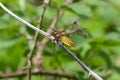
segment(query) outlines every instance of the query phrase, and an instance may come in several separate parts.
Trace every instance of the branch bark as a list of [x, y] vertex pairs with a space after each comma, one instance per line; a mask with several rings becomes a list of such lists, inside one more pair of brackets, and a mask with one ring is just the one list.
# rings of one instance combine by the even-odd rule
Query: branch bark
[[[39, 33], [37, 32], [36, 31], [34, 38], [34, 40], [32, 48], [29, 53], [28, 56], [28, 66], [27, 64], [28, 67], [27, 80], [31, 80], [31, 75], [32, 63], [32, 59], [34, 50], [36, 46], [37, 41]], [[43, 6], [43, 10], [40, 16], [39, 23], [39, 24], [38, 28], [41, 29], [44, 15], [45, 12], [48, 4], [50, 0], [46, 0], [45, 2], [44, 0]]]
[[[76, 79], [76, 77], [74, 75], [61, 72], [53, 71], [49, 72], [51, 71], [46, 71], [36, 70], [38, 71], [34, 70], [30, 72], [33, 74], [31, 75], [46, 75], [50, 76], [63, 77], [70, 79]], [[1, 73], [0, 75], [0, 79], [7, 78], [12, 78], [19, 77], [23, 77], [27, 75], [27, 71], [19, 71], [15, 72], [4, 74]]]

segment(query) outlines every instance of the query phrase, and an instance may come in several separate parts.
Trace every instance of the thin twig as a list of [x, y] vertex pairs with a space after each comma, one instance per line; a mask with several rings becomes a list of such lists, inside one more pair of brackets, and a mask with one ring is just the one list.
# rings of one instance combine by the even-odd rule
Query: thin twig
[[[66, 73], [54, 71], [48, 71], [36, 70], [38, 71], [34, 70], [30, 73], [32, 73], [32, 75], [46, 75], [60, 77], [64, 77], [70, 79], [76, 79], [76, 77], [74, 75]], [[27, 71], [19, 71], [15, 72], [12, 72], [4, 74], [1, 73], [0, 75], [0, 79], [7, 78], [12, 78], [19, 77], [23, 77], [27, 75]]]
[[[34, 40], [32, 48], [29, 53], [28, 56], [28, 67], [27, 80], [31, 80], [31, 75], [32, 61], [33, 53], [36, 45], [39, 33], [37, 32], [36, 31], [34, 38]], [[48, 1], [48, 3], [43, 3], [43, 10], [40, 16], [40, 19], [38, 28], [40, 29], [42, 26], [42, 25], [44, 14], [46, 10], [47, 5], [49, 2], [49, 0]]]
[[28, 27], [32, 29], [41, 34], [45, 36], [53, 41], [54, 39], [54, 37], [49, 35], [49, 34], [37, 28], [26, 21], [16, 15], [8, 9], [0, 2], [0, 7], [7, 13], [11, 16], [15, 18], [15, 19], [19, 21]]
[[79, 63], [77, 64], [81, 64], [80, 65], [88, 74], [92, 76], [97, 80], [104, 80], [100, 77], [89, 68], [75, 55], [73, 54], [75, 53], [73, 53], [64, 46], [63, 45], [60, 41], [57, 41], [57, 44], [70, 55]]

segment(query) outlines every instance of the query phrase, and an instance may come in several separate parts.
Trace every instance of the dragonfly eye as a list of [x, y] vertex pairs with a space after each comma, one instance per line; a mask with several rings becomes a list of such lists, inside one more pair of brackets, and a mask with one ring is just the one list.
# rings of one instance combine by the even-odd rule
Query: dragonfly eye
[[60, 31], [53, 30], [51, 33], [52, 36], [54, 36], [56, 41], [59, 40], [61, 35], [62, 35]]

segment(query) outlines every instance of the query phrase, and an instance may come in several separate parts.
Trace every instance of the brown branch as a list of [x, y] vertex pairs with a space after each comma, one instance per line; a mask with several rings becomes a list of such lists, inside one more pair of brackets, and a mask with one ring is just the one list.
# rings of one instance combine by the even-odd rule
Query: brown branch
[[[44, 50], [46, 43], [48, 40], [48, 38], [44, 37], [46, 38], [43, 38], [40, 42], [38, 46], [38, 50], [36, 55], [34, 59], [34, 65], [36, 65], [36, 67], [40, 69], [41, 64], [40, 60], [41, 61], [42, 54]], [[60, 10], [57, 12], [57, 15], [53, 20], [50, 26], [47, 31], [48, 34], [50, 34], [52, 30], [53, 30], [57, 23], [59, 19], [64, 13], [64, 11]], [[66, 5], [70, 4], [71, 3], [67, 0], [66, 1]]]
[[[34, 38], [34, 40], [32, 48], [29, 53], [28, 56], [28, 68], [27, 79], [30, 80], [31, 80], [31, 75], [32, 61], [33, 53], [36, 45], [39, 33], [37, 32], [36, 31]], [[39, 24], [38, 28], [40, 29], [42, 26], [42, 25], [44, 14], [46, 10], [47, 6], [49, 2], [49, 0], [48, 1], [48, 3], [45, 3], [44, 1], [43, 6], [43, 10], [40, 16]]]
[[[38, 61], [41, 61], [42, 53], [44, 50], [47, 40], [48, 42], [48, 37], [47, 39], [46, 37], [42, 39], [38, 45], [38, 50], [36, 55], [34, 59], [34, 66], [35, 64], [37, 68], [40, 68], [41, 62]], [[50, 34], [52, 30], [52, 28], [53, 30], [56, 25], [59, 19], [59, 16], [60, 18], [63, 14], [63, 11], [58, 11], [58, 15], [54, 18], [50, 26], [47, 31], [48, 34]]]
[[[38, 71], [35, 70], [30, 72], [32, 73], [30, 74], [35, 75], [46, 75], [59, 77], [63, 77], [71, 79], [74, 79], [75, 80], [76, 78], [74, 75], [61, 72], [53, 71], [49, 72], [51, 71], [44, 71], [36, 70]], [[23, 77], [27, 75], [27, 71], [19, 71], [10, 73], [2, 74], [1, 72], [0, 77], [0, 79], [7, 78], [12, 78], [19, 77]]]

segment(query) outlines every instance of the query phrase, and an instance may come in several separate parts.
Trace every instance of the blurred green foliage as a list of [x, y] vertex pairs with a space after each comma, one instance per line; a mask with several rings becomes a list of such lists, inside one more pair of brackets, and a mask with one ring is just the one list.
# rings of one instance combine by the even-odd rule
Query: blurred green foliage
[[[76, 46], [77, 47], [71, 48], [73, 47], [67, 47], [76, 54], [84, 63], [101, 76], [104, 77], [104, 80], [116, 80], [120, 79], [120, 0], [85, 0], [75, 1], [69, 5], [65, 6], [65, 0], [51, 0], [50, 4], [49, 5], [46, 10], [43, 22], [43, 28], [41, 28], [45, 31], [48, 29], [51, 22], [56, 15], [58, 10], [62, 10], [65, 11], [64, 15], [62, 16], [57, 24], [56, 28], [59, 30], [60, 29], [68, 29], [73, 20], [77, 18], [81, 18], [78, 20], [78, 24], [84, 28], [86, 28], [89, 33], [92, 37], [90, 38], [86, 38], [86, 39], [75, 33], [71, 34], [71, 39], [75, 42]], [[25, 58], [27, 58], [27, 55], [31, 47], [31, 43], [28, 39], [33, 37], [35, 32], [19, 22], [7, 14], [0, 8], [0, 72], [6, 72], [10, 71], [8, 69], [12, 71], [16, 71], [21, 69], [27, 64], [21, 64], [21, 61]], [[53, 43], [50, 41], [48, 41], [45, 48], [43, 55], [44, 57], [42, 61], [43, 67], [47, 70], [55, 70], [62, 71], [62, 69], [66, 72], [73, 74], [77, 76], [78, 80], [88, 80], [88, 77], [78, 64], [65, 52]], [[4, 5], [6, 5], [9, 9], [22, 18], [26, 20], [32, 24], [36, 26], [38, 25], [38, 22], [42, 8], [41, 6], [36, 6], [35, 2], [36, 0], [32, 3], [28, 0], [0, 0]], [[33, 76], [33, 80], [46, 80], [44, 76], [39, 77], [37, 76]], [[62, 78], [58, 79], [61, 80], [66, 80], [68, 79]], [[40, 35], [39, 39], [41, 40], [43, 37]], [[23, 66], [19, 68], [19, 65], [23, 65]], [[26, 61], [28, 59], [25, 59], [25, 63]]]

